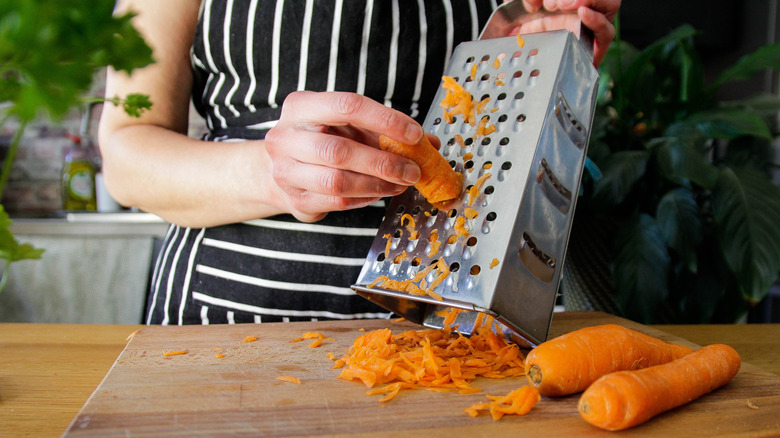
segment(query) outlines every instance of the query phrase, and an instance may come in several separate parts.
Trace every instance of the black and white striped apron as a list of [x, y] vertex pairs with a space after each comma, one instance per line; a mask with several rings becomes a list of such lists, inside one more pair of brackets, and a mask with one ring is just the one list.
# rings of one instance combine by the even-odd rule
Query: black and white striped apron
[[[194, 74], [193, 102], [211, 130], [204, 139], [215, 142], [260, 139], [277, 123], [285, 96], [297, 90], [358, 92], [422, 121], [433, 98], [452, 50], [459, 42], [475, 39], [494, 6], [497, 0], [204, 0], [191, 54]], [[152, 324], [195, 324], [368, 318], [387, 317], [389, 312], [356, 295], [349, 286], [355, 282], [384, 213], [383, 202], [361, 209], [331, 213], [315, 224], [301, 223], [288, 214], [237, 224], [201, 229], [170, 226], [155, 266], [145, 322]]]

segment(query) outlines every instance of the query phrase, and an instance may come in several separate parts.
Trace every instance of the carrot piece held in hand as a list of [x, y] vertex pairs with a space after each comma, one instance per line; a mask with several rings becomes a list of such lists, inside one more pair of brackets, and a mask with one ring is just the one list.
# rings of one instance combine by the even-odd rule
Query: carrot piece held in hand
[[560, 396], [581, 392], [600, 377], [611, 372], [644, 368], [669, 362], [691, 352], [692, 348], [667, 342], [615, 324], [606, 324], [577, 330], [540, 344], [527, 355], [525, 367], [528, 379], [544, 396]]
[[379, 143], [381, 149], [406, 157], [418, 164], [421, 170], [421, 179], [413, 186], [432, 204], [440, 203], [461, 197], [463, 175], [454, 171], [449, 164], [424, 135], [418, 144], [405, 144], [391, 139], [385, 136], [380, 136]]
[[591, 385], [581, 396], [578, 407], [581, 416], [592, 425], [608, 430], [623, 430], [640, 424], [663, 412], [683, 405], [728, 383], [739, 372], [741, 360], [737, 352], [729, 346], [721, 344], [713, 344], [702, 348], [668, 363], [639, 370], [617, 372], [604, 376]]

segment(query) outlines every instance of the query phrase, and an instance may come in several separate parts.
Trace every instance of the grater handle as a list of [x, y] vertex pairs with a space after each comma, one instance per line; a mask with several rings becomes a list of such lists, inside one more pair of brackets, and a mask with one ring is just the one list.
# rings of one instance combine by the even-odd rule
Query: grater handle
[[[539, 19], [561, 15], [572, 14], [572, 12], [554, 11], [547, 11], [543, 9], [535, 12], [529, 12], [525, 7], [522, 0], [512, 0], [502, 4], [494, 10], [479, 37], [480, 40], [503, 37], [507, 36], [515, 28], [522, 25]], [[593, 32], [578, 19], [577, 21], [578, 39], [587, 53], [593, 58], [594, 46], [594, 37]]]

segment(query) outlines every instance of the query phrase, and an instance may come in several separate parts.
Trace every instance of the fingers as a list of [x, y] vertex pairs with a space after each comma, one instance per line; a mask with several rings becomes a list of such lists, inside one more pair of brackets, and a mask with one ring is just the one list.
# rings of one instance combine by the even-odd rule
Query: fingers
[[408, 143], [416, 143], [423, 136], [423, 131], [419, 124], [410, 117], [400, 112], [387, 107], [369, 98], [353, 93], [332, 92], [334, 93], [296, 92], [286, 98], [281, 118], [285, 118], [285, 112], [294, 114], [294, 118], [302, 125], [306, 125], [310, 127], [325, 126], [350, 126], [386, 135], [396, 140]]
[[582, 7], [578, 10], [578, 14], [583, 24], [593, 31], [594, 39], [594, 55], [593, 64], [597, 67], [606, 55], [608, 48], [615, 36], [615, 30], [613, 25], [604, 15], [586, 7]]
[[370, 204], [383, 197], [397, 195], [420, 179], [420, 170], [417, 164], [402, 156], [383, 151], [376, 147], [379, 134], [384, 134], [407, 143], [418, 141], [423, 134], [420, 126], [411, 118], [365, 97], [349, 93], [328, 93], [298, 92], [290, 95], [285, 101], [279, 123], [267, 133], [264, 144], [273, 164], [273, 178], [279, 195], [277, 204], [301, 220], [318, 220], [326, 212], [360, 207]]
[[610, 21], [614, 18], [618, 11], [621, 4], [621, 0], [536, 0], [523, 0], [527, 2], [539, 3], [541, 1], [544, 8], [551, 11], [559, 10], [566, 11], [574, 11], [584, 6], [601, 13]]

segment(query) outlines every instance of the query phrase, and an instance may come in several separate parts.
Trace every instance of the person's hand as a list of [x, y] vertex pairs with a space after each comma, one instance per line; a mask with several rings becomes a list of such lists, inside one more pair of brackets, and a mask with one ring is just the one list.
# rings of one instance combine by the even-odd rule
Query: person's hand
[[420, 179], [420, 169], [412, 160], [378, 149], [378, 138], [381, 133], [404, 143], [416, 143], [424, 135], [420, 125], [404, 114], [358, 94], [341, 92], [314, 92], [302, 91], [290, 94], [284, 101], [280, 121], [266, 134], [265, 145], [273, 165], [273, 178], [278, 188], [278, 206], [303, 222], [312, 222], [322, 219], [328, 212], [356, 208], [372, 204], [383, 197], [397, 195]]
[[[530, 12], [536, 11], [543, 7], [549, 11], [557, 11], [576, 12], [579, 19], [586, 26], [594, 32], [594, 65], [598, 66], [606, 54], [608, 48], [615, 36], [615, 31], [612, 21], [616, 15], [621, 4], [621, 0], [522, 0], [526, 8]], [[554, 26], [548, 23], [545, 29], [531, 29], [527, 27], [517, 30], [521, 33], [543, 30], [548, 30]], [[568, 27], [564, 25], [556, 28]]]

